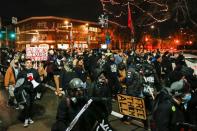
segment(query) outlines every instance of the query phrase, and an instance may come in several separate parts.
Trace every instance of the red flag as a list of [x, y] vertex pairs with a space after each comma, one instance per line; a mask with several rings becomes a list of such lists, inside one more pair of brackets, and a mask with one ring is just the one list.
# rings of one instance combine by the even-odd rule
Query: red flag
[[133, 34], [134, 34], [134, 29], [131, 16], [131, 12], [129, 2], [128, 4], [128, 26]]

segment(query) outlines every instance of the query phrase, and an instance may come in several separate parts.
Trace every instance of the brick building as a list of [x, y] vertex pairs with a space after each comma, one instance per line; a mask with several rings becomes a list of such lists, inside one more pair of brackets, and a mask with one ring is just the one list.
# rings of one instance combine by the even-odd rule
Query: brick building
[[[60, 17], [48, 16], [45, 16], [41, 17], [32, 17], [19, 21], [18, 22], [16, 26], [17, 38], [16, 42], [16, 46], [18, 50], [22, 50], [30, 46], [47, 46], [50, 48], [61, 48], [63, 49], [75, 47], [82, 48], [97, 48], [101, 47], [101, 43], [105, 43], [105, 30], [101, 28], [98, 24], [98, 23], [73, 19]], [[112, 36], [112, 32], [110, 29], [108, 30]], [[111, 45], [109, 46], [112, 46], [112, 42]]]

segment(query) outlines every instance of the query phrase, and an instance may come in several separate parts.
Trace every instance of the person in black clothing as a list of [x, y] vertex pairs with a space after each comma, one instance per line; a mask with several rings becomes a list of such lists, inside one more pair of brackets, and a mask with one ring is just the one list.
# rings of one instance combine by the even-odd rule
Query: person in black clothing
[[[69, 88], [68, 91], [69, 95], [68, 97], [64, 97], [59, 104], [57, 111], [56, 120], [56, 121], [53, 125], [51, 129], [51, 131], [65, 131], [68, 127], [69, 125], [80, 110], [85, 103], [86, 102], [82, 99], [77, 99], [77, 97], [79, 97], [83, 95], [81, 88], [83, 84], [83, 83], [79, 78], [75, 78], [71, 80], [69, 84]], [[72, 130], [77, 131], [81, 130], [78, 124], [77, 125], [76, 124]]]
[[160, 55], [156, 55], [155, 57], [155, 61], [153, 62], [157, 75], [160, 81], [161, 79], [161, 56]]
[[[23, 112], [24, 118], [25, 118], [24, 127], [27, 127], [29, 123], [30, 124], [34, 123], [32, 119], [32, 112], [34, 100], [36, 93], [35, 89], [38, 88], [40, 88], [40, 84], [38, 84], [39, 83], [41, 83], [40, 77], [38, 71], [36, 69], [32, 68], [32, 63], [31, 59], [26, 59], [25, 62], [25, 69], [23, 70], [18, 74], [17, 81], [23, 79], [24, 79], [24, 82], [21, 87], [23, 90], [23, 95], [25, 96], [25, 100]], [[15, 91], [16, 96], [16, 100], [18, 96], [16, 95], [21, 94], [18, 92], [22, 91], [18, 87]], [[37, 84], [33, 84], [33, 83], [38, 83]], [[22, 101], [18, 101], [19, 103]]]
[[[185, 85], [186, 81], [184, 77], [181, 79], [171, 84], [170, 88], [167, 87], [162, 89], [160, 93], [161, 94], [158, 94], [156, 98], [155, 103], [153, 110], [153, 121], [151, 125], [152, 125], [152, 131], [179, 131], [180, 129], [181, 128], [176, 125], [180, 125], [178, 124], [185, 122], [184, 113], [185, 109], [184, 108], [187, 103], [191, 97], [186, 97], [190, 95], [189, 88], [186, 86]], [[187, 102], [185, 102], [186, 100], [187, 98]]]
[[78, 57], [78, 62], [77, 60], [76, 67], [75, 66], [74, 70], [78, 76], [78, 78], [79, 78], [85, 83], [87, 79], [87, 73], [84, 67], [84, 62], [82, 57]]
[[138, 97], [140, 97], [142, 90], [142, 86], [140, 73], [135, 70], [137, 69], [133, 68], [128, 68], [126, 72], [126, 81], [127, 91], [126, 89], [127, 95]]
[[166, 84], [169, 84], [169, 74], [173, 71], [171, 57], [170, 59], [170, 54], [167, 50], [163, 55], [162, 57], [161, 66], [162, 66], [162, 70], [164, 73], [164, 79]]
[[[78, 78], [73, 78], [69, 83], [68, 92], [68, 96], [67, 96], [60, 101], [57, 111], [56, 121], [53, 125], [51, 129], [51, 131], [65, 131], [67, 128], [71, 128], [71, 130], [74, 131], [90, 131], [94, 129], [95, 129], [96, 125], [102, 120], [103, 116], [107, 115], [108, 116], [106, 109], [102, 102], [102, 100], [101, 98], [97, 98], [85, 96], [84, 95], [82, 85], [83, 87], [83, 81]], [[71, 127], [71, 124], [73, 120], [78, 114], [85, 104], [87, 104], [87, 100], [88, 102], [90, 98], [91, 99], [93, 100], [81, 115], [79, 115], [78, 119], [72, 128]]]
[[93, 97], [104, 98], [108, 99], [105, 101], [103, 101], [103, 106], [104, 104], [107, 109], [109, 115], [110, 114], [112, 110], [112, 106], [111, 99], [112, 95], [111, 90], [108, 83], [109, 83], [109, 82], [106, 76], [106, 72], [102, 69], [96, 68], [94, 72], [93, 72], [95, 76], [96, 79], [95, 80], [93, 83], [93, 89], [92, 93], [88, 93]]
[[176, 66], [180, 66], [179, 65], [183, 66], [187, 66], [186, 61], [185, 63], [185, 58], [183, 54], [183, 52], [180, 52], [178, 56], [175, 61]]
[[107, 77], [109, 80], [109, 84], [112, 89], [111, 88], [113, 96], [116, 98], [115, 96], [120, 92], [120, 83], [118, 79], [118, 67], [116, 63], [115, 64], [115, 59], [113, 54], [109, 56], [109, 59], [107, 63], [105, 64], [104, 69], [107, 75]]

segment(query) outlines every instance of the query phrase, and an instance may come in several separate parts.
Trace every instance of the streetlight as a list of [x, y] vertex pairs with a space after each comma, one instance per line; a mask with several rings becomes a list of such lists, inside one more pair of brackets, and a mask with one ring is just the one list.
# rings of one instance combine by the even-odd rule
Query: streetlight
[[180, 41], [178, 39], [174, 41], [176, 42], [174, 43], [179, 44]]
[[189, 41], [189, 44], [192, 44], [192, 41]]
[[145, 39], [146, 42], [149, 40], [146, 36]]
[[72, 47], [72, 50], [74, 46], [73, 39], [73, 24], [72, 23], [68, 24], [70, 23], [66, 20], [67, 21], [64, 21], [65, 26], [62, 27], [66, 27], [67, 30], [70, 26], [70, 39]]
[[150, 28], [153, 29], [156, 27], [153, 25], [151, 25]]

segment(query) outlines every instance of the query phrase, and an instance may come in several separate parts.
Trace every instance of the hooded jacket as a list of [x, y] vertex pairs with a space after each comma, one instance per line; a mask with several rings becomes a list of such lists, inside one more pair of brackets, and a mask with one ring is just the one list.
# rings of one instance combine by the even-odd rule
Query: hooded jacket
[[16, 83], [16, 79], [17, 75], [16, 77], [15, 75], [13, 67], [14, 68], [13, 66], [14, 62], [13, 60], [10, 64], [10, 65], [7, 70], [4, 78], [4, 86], [7, 87], [10, 85], [15, 85]]

